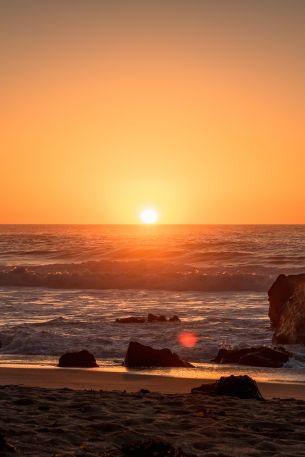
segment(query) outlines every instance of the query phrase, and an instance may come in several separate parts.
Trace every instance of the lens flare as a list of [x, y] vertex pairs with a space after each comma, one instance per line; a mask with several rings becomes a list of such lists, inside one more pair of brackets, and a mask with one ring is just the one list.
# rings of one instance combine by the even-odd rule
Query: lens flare
[[178, 340], [181, 346], [188, 347], [193, 347], [197, 344], [198, 338], [198, 337], [195, 333], [191, 332], [181, 332], [178, 336]]

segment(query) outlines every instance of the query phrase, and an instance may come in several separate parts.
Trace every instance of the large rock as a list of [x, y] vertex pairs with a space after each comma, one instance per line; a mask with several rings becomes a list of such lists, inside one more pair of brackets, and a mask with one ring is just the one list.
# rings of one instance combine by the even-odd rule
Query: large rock
[[296, 344], [298, 343], [305, 344], [305, 274], [299, 275], [280, 275], [268, 291], [269, 301], [269, 315], [274, 331], [273, 342], [283, 344]]
[[208, 384], [202, 384], [200, 387], [194, 388], [190, 391], [194, 394], [198, 394], [198, 393], [210, 395], [229, 396], [237, 397], [243, 399], [249, 399], [264, 400], [259, 390], [255, 381], [250, 377], [246, 375], [240, 376], [236, 376], [232, 375], [227, 377], [222, 377], [214, 383]]
[[252, 366], [265, 367], [269, 367], [278, 368], [283, 366], [288, 360], [291, 354], [283, 348], [279, 347], [275, 348], [271, 348], [263, 346], [257, 346], [259, 347], [254, 347], [239, 349], [226, 349], [224, 348], [219, 350], [216, 358], [212, 360], [212, 362], [224, 364], [235, 364]]
[[172, 352], [167, 348], [158, 350], [142, 344], [137, 342], [130, 342], [128, 348], [124, 361], [124, 365], [131, 368], [142, 367], [193, 367], [193, 365], [187, 362], [182, 360], [178, 355]]
[[98, 365], [96, 362], [94, 355], [89, 352], [86, 350], [81, 350], [83, 351], [76, 352], [66, 353], [60, 357], [58, 366], [61, 367], [83, 367], [87, 368], [98, 367]]

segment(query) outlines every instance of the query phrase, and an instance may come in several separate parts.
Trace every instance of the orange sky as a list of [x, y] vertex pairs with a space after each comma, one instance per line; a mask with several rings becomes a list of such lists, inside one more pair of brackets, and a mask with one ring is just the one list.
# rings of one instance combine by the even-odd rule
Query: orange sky
[[3, 0], [0, 5], [1, 111], [0, 223], [137, 223], [139, 210], [148, 205], [159, 209], [161, 223], [305, 223], [305, 187], [303, 183], [305, 168], [305, 30], [305, 3], [297, 0], [217, 1], [134, 1], [54, 0]]

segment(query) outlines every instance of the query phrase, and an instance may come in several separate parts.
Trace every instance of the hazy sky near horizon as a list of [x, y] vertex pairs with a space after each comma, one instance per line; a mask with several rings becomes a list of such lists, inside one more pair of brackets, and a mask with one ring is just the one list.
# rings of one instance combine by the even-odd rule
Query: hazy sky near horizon
[[147, 0], [143, 1], [115, 0], [1, 0], [0, 5], [0, 60], [1, 70], [0, 101], [1, 105], [0, 158], [0, 223], [138, 223], [138, 213], [144, 207], [153, 206], [160, 211], [160, 223], [305, 223], [305, 187], [303, 183], [305, 168], [305, 3], [301, 0]]

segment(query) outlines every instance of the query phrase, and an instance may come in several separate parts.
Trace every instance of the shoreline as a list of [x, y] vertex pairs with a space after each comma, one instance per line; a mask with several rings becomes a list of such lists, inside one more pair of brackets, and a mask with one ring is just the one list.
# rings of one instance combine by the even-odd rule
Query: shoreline
[[[154, 374], [134, 372], [132, 371], [119, 371], [73, 368], [17, 367], [6, 367], [0, 366], [0, 386], [9, 385], [58, 389], [68, 388], [73, 390], [116, 391], [138, 392], [142, 389], [146, 389], [152, 392], [158, 392], [164, 394], [185, 394], [190, 393], [191, 389], [204, 383], [215, 382], [215, 378], [183, 378]], [[266, 399], [277, 398], [292, 398], [305, 400], [305, 389], [304, 383], [290, 383], [257, 381], [258, 386], [262, 394]]]

